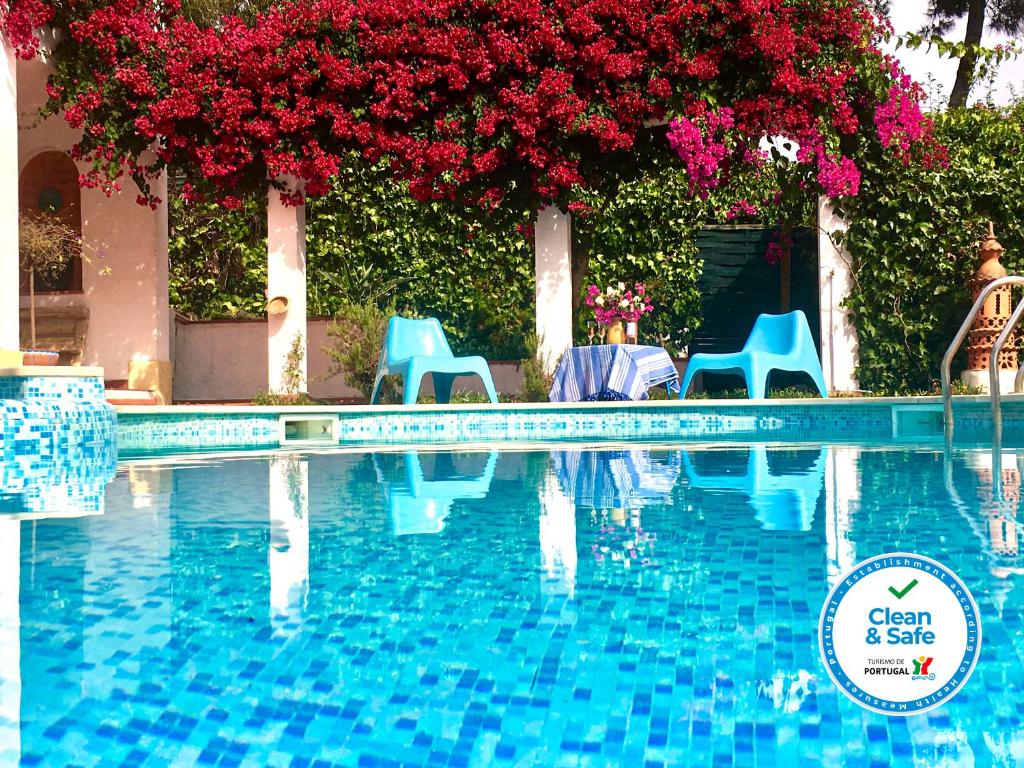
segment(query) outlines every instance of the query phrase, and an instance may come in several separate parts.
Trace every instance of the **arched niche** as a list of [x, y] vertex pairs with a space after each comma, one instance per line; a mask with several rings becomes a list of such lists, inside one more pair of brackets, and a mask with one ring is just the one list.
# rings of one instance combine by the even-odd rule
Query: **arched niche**
[[[79, 173], [75, 162], [67, 155], [58, 151], [44, 151], [32, 157], [21, 172], [19, 182], [19, 212], [28, 215], [47, 213], [55, 216], [81, 239], [81, 192], [78, 181]], [[82, 262], [80, 257], [72, 260], [67, 269], [55, 279], [47, 281], [36, 277], [35, 286], [37, 292], [77, 292], [82, 290]], [[28, 275], [23, 273], [21, 283], [22, 294], [28, 294]]]

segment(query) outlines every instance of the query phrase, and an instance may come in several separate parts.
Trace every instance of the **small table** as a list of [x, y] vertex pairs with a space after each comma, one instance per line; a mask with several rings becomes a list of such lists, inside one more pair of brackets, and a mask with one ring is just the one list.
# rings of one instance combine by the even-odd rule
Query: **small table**
[[549, 394], [549, 402], [576, 402], [590, 400], [647, 400], [649, 388], [678, 381], [677, 371], [668, 353], [662, 347], [624, 344], [594, 345], [570, 348], [564, 354], [555, 373], [553, 386]]

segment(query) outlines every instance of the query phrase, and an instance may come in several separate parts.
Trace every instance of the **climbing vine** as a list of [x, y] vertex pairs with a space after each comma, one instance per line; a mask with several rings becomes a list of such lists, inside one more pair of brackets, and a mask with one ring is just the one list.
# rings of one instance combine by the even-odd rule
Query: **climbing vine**
[[1002, 261], [1010, 272], [1024, 270], [1024, 196], [1020, 195], [1024, 172], [1024, 103], [1003, 110], [981, 106], [936, 116], [936, 136], [948, 149], [948, 165], [937, 170], [878, 161], [864, 166], [861, 194], [846, 212], [851, 224], [844, 241], [853, 259], [855, 286], [849, 302], [859, 341], [859, 382], [863, 388], [879, 392], [894, 393], [929, 389], [938, 377], [940, 360], [972, 301], [968, 284], [978, 266], [977, 245], [990, 220], [994, 222], [997, 236], [1006, 250]]
[[49, 105], [83, 133], [73, 155], [94, 165], [84, 182], [112, 191], [127, 172], [143, 190], [140, 202], [153, 204], [147, 180], [167, 166], [189, 176], [181, 192], [190, 199], [213, 195], [227, 207], [239, 207], [246, 191], [262, 193], [272, 179], [290, 203], [325, 194], [355, 155], [373, 164], [383, 160], [414, 198], [530, 210], [551, 202], [578, 213], [587, 211], [584, 190], [610, 190], [649, 171], [652, 159], [674, 151], [688, 174], [690, 193], [701, 196], [724, 183], [736, 168], [764, 163], [758, 144], [765, 135], [783, 134], [799, 143], [797, 184], [788, 191], [812, 188], [837, 197], [857, 194], [860, 155], [877, 147], [920, 163], [935, 160], [929, 124], [913, 106], [919, 95], [877, 46], [883, 31], [865, 0], [622, 0], [296, 0], [276, 4], [245, 19], [229, 14], [207, 26], [182, 13], [178, 0], [97, 0], [69, 3], [52, 0], [10, 0], [0, 22], [22, 55], [33, 55], [36, 41], [24, 31], [45, 22], [58, 30]]

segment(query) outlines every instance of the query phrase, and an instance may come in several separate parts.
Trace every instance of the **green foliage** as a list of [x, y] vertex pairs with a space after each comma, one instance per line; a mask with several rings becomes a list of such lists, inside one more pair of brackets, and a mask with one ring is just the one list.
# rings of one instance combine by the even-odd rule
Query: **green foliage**
[[281, 377], [284, 388], [284, 395], [295, 396], [303, 392], [306, 382], [301, 367], [306, 354], [304, 334], [297, 332], [293, 338], [286, 359], [286, 363]]
[[[780, 388], [770, 388], [767, 394], [768, 399], [803, 399], [820, 398], [820, 394], [815, 390], [803, 387], [782, 387]], [[685, 399], [692, 400], [699, 400], [710, 399], [717, 400], [722, 399], [727, 400], [748, 399], [748, 391], [744, 388], [732, 388], [713, 392], [690, 392]]]
[[483, 222], [478, 211], [465, 209], [446, 201], [420, 203], [412, 199], [403, 185], [396, 184], [384, 166], [369, 168], [354, 162], [329, 196], [310, 201], [307, 222], [307, 251], [310, 280], [309, 305], [312, 314], [334, 315], [346, 303], [381, 302], [392, 298], [399, 309], [439, 318], [453, 348], [461, 354], [482, 354], [492, 359], [516, 359], [522, 356], [525, 333], [533, 326], [534, 260], [531, 240], [516, 231], [515, 224], [530, 221], [527, 211], [516, 217], [505, 212]]
[[[345, 384], [359, 390], [368, 401], [371, 394], [389, 319], [394, 313], [394, 307], [383, 309], [371, 302], [363, 304], [347, 304], [340, 307], [333, 321], [329, 324], [327, 332], [331, 342], [322, 349], [333, 363], [325, 379], [338, 375], [343, 375]], [[396, 390], [391, 376], [383, 381], [379, 402], [397, 402]]]
[[170, 271], [169, 278], [169, 294], [171, 305], [184, 314], [200, 319], [214, 319], [228, 317], [256, 317], [265, 315], [267, 275], [267, 224], [265, 199], [246, 199], [243, 209], [230, 211], [209, 203], [187, 203], [177, 194], [172, 193], [168, 202]]
[[526, 348], [526, 355], [521, 362], [519, 367], [522, 375], [522, 383], [518, 399], [522, 402], [547, 402], [553, 382], [553, 376], [546, 372], [539, 356], [541, 340], [536, 333], [527, 334]]
[[[449, 404], [486, 404], [491, 402], [485, 393], [463, 390], [456, 390], [451, 393]], [[417, 404], [436, 404], [436, 398], [432, 395], [426, 395], [420, 394], [417, 400]], [[512, 399], [503, 394], [499, 393], [499, 402], [513, 402]]]
[[263, 406], [300, 405], [318, 405], [320, 402], [304, 392], [293, 394], [285, 394], [269, 392], [260, 390], [252, 398], [252, 405]]
[[[584, 246], [590, 257], [585, 279], [580, 287], [583, 295], [589, 283], [603, 287], [617, 281], [645, 283], [655, 310], [641, 319], [640, 329], [645, 341], [679, 349], [688, 344], [692, 333], [700, 324], [700, 299], [697, 284], [701, 271], [701, 264], [694, 239], [703, 215], [702, 204], [693, 202], [685, 175], [677, 168], [670, 168], [651, 177], [624, 185], [615, 198], [602, 206], [582, 225], [589, 240]], [[576, 315], [576, 343], [583, 343], [586, 338], [586, 321], [594, 318], [592, 311], [583, 303]]]
[[[810, 223], [813, 210], [810, 197], [790, 198], [777, 205], [773, 200], [774, 190], [792, 183], [793, 164], [785, 162], [767, 164], [761, 169], [735, 173], [726, 187], [713, 192], [706, 201], [692, 195], [686, 173], [674, 162], [665, 163], [645, 178], [622, 185], [614, 198], [605, 200], [592, 196], [589, 201], [596, 211], [576, 228], [585, 229], [581, 244], [589, 259], [586, 278], [580, 286], [581, 296], [590, 282], [603, 287], [614, 281], [645, 282], [655, 310], [642, 318], [639, 329], [642, 343], [659, 344], [675, 355], [688, 345], [701, 323], [701, 298], [698, 287], [703, 265], [696, 246], [697, 231], [706, 224], [750, 221], [789, 230]], [[586, 322], [594, 316], [584, 304], [576, 317], [575, 343], [586, 343]], [[732, 204], [743, 199], [760, 210], [756, 215], [731, 217]]]
[[860, 196], [845, 212], [851, 224], [844, 241], [853, 259], [855, 286], [848, 302], [858, 334], [860, 362], [858, 376], [862, 388], [888, 393], [928, 390], [938, 374], [941, 358], [971, 304], [969, 283], [978, 265], [977, 244], [991, 218], [995, 223], [997, 237], [1006, 249], [1002, 262], [1010, 273], [1021, 273], [1024, 261], [1024, 103], [1005, 111], [979, 107], [936, 116], [936, 136], [949, 149], [949, 166], [930, 169], [889, 163], [864, 164]]
[[[333, 316], [351, 306], [392, 304], [401, 313], [438, 317], [457, 354], [480, 354], [492, 360], [531, 359], [528, 347], [534, 324], [534, 256], [532, 239], [522, 230], [534, 220], [533, 211], [488, 213], [460, 208], [446, 201], [420, 203], [412, 199], [383, 166], [367, 167], [354, 159], [330, 195], [309, 201], [307, 215], [308, 310], [311, 316]], [[581, 300], [586, 284], [619, 280], [647, 282], [656, 311], [641, 322], [641, 340], [680, 350], [700, 324], [700, 300], [697, 284], [702, 268], [693, 237], [703, 222], [725, 222], [730, 202], [743, 197], [759, 207], [779, 184], [788, 164], [778, 164], [769, 172], [741, 174], [706, 201], [692, 198], [684, 172], [674, 161], [665, 160], [652, 176], [622, 185], [611, 200], [592, 192], [587, 202], [594, 208], [590, 216], [573, 216], [575, 284], [579, 288], [576, 339], [582, 343], [590, 313]], [[227, 211], [210, 204], [186, 204], [171, 196], [171, 302], [179, 311], [204, 319], [229, 316], [263, 316], [265, 309], [266, 261], [265, 200], [249, 199], [241, 211]], [[795, 211], [773, 210], [766, 223], [786, 222], [796, 226], [807, 217], [806, 199]]]

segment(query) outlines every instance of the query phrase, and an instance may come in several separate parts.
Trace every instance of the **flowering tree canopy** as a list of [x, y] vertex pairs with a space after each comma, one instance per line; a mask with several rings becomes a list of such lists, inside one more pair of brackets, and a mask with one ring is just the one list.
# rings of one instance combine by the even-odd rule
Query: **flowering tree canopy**
[[207, 28], [188, 20], [175, 0], [0, 0], [0, 23], [22, 57], [36, 53], [35, 29], [45, 24], [58, 30], [49, 105], [83, 133], [72, 154], [94, 164], [82, 183], [113, 187], [127, 170], [140, 184], [167, 165], [188, 175], [187, 195], [214, 195], [230, 207], [243, 192], [266, 187], [268, 179], [296, 178], [302, 185], [283, 190], [295, 202], [324, 192], [342, 167], [358, 156], [371, 163], [385, 159], [417, 199], [453, 199], [490, 209], [503, 205], [580, 207], [580, 190], [597, 189], [643, 172], [651, 158], [675, 151], [685, 168], [694, 194], [706, 194], [739, 166], [764, 163], [759, 143], [765, 136], [784, 135], [799, 143], [797, 185], [838, 197], [857, 194], [859, 156], [890, 151], [905, 162], [935, 159], [929, 123], [921, 114], [919, 89], [875, 46], [882, 31], [865, 0], [289, 0], [247, 21], [229, 15]]

